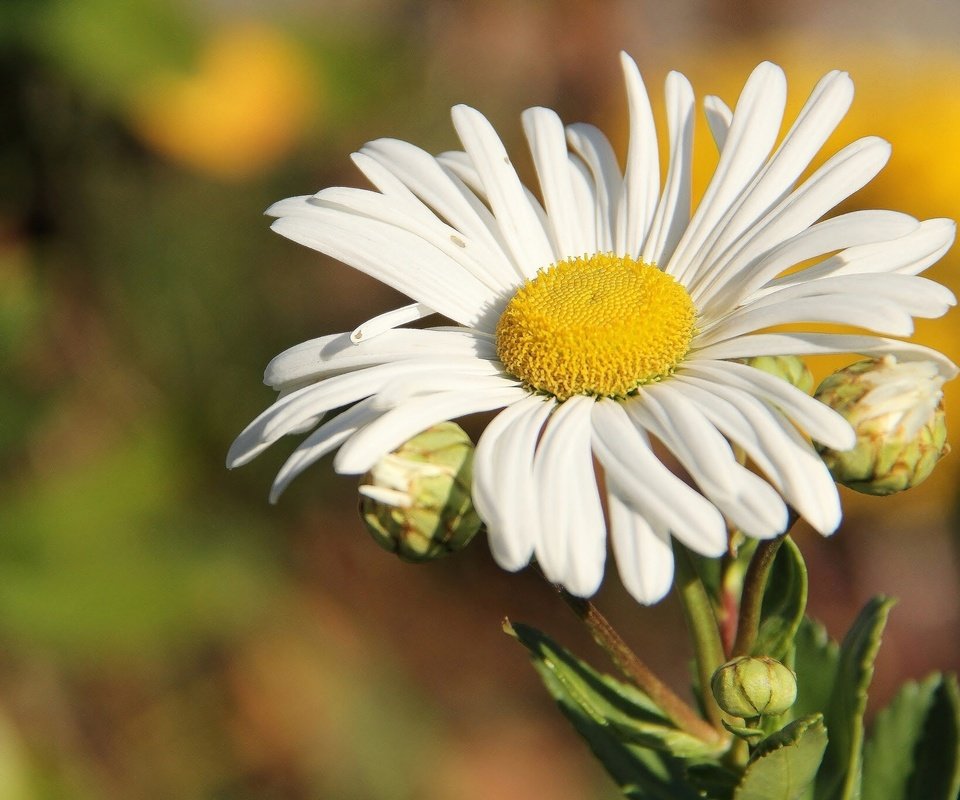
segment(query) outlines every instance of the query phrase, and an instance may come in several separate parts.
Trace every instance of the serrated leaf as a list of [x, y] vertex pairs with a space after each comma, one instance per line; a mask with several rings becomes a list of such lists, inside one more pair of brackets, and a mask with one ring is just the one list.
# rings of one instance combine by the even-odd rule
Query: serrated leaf
[[798, 697], [791, 711], [796, 718], [823, 711], [827, 708], [832, 690], [839, 660], [839, 646], [830, 639], [824, 627], [819, 623], [808, 618], [804, 618], [799, 627], [794, 642], [792, 665], [798, 680]]
[[934, 674], [920, 683], [910, 682], [904, 685], [890, 704], [877, 715], [872, 734], [864, 749], [863, 797], [867, 800], [909, 800], [914, 797], [929, 800], [955, 800], [960, 789], [960, 710], [955, 677]]
[[867, 691], [874, 672], [874, 663], [889, 612], [895, 600], [880, 596], [871, 599], [858, 616], [842, 643], [833, 687], [825, 715], [826, 724], [830, 734], [830, 742], [817, 780], [815, 796], [819, 800], [859, 800], [861, 793], [863, 760], [862, 751], [864, 732], [863, 717], [867, 701]]
[[706, 756], [710, 751], [703, 742], [677, 729], [642, 691], [593, 669], [539, 631], [526, 625], [506, 623], [504, 629], [526, 647], [547, 689], [624, 793], [635, 800], [698, 800], [701, 795], [684, 780], [685, 765], [681, 756]]
[[757, 745], [739, 785], [734, 793], [733, 800], [798, 800], [815, 778], [828, 743], [827, 735], [821, 714], [814, 714], [794, 721], [781, 730], [769, 736]]
[[790, 537], [786, 537], [777, 552], [767, 583], [763, 599], [760, 623], [757, 640], [752, 651], [753, 655], [765, 655], [781, 661], [788, 653], [803, 619], [807, 601], [808, 583], [806, 567], [799, 549]]

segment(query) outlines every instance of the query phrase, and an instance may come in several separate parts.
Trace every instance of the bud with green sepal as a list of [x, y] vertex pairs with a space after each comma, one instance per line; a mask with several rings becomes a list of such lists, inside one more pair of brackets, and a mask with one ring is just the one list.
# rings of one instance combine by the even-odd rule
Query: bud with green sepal
[[726, 663], [715, 671], [711, 680], [712, 693], [721, 709], [730, 715], [750, 720], [765, 716], [776, 716], [788, 710], [796, 701], [797, 687], [796, 676], [791, 670], [780, 662], [764, 656], [741, 656]]
[[359, 488], [361, 518], [378, 544], [405, 560], [417, 562], [433, 560], [464, 548], [479, 530], [481, 523], [471, 500], [473, 445], [466, 433], [455, 423], [445, 422], [424, 431], [381, 459], [364, 478]]
[[812, 392], [814, 384], [813, 376], [805, 362], [797, 356], [788, 355], [786, 356], [759, 356], [741, 359], [743, 363], [785, 380], [808, 394]]
[[831, 375], [822, 382], [815, 396], [847, 419], [857, 432], [857, 444], [849, 451], [836, 451], [818, 445], [818, 449], [836, 481], [850, 488], [867, 494], [887, 495], [911, 488], [927, 478], [938, 460], [947, 453], [945, 417], [942, 402], [942, 386], [945, 380], [934, 363], [927, 361], [898, 362], [893, 355], [859, 362]]

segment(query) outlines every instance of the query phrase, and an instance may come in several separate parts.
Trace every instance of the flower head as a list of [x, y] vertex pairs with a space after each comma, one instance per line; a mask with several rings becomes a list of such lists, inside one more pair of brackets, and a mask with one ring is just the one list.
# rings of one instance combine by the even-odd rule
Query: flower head
[[[361, 475], [402, 442], [439, 421], [501, 408], [476, 444], [473, 495], [495, 558], [505, 569], [518, 570], [535, 557], [548, 578], [583, 597], [596, 591], [604, 572], [608, 527], [624, 586], [641, 602], [654, 602], [670, 588], [673, 574], [672, 537], [707, 557], [726, 551], [728, 524], [761, 539], [783, 532], [791, 505], [824, 535], [836, 529], [841, 515], [836, 486], [809, 439], [841, 451], [855, 444], [854, 430], [843, 417], [789, 382], [742, 362], [743, 358], [845, 352], [894, 354], [901, 360], [931, 359], [946, 378], [957, 369], [942, 355], [891, 337], [911, 334], [913, 317], [938, 317], [956, 302], [948, 289], [918, 276], [951, 246], [955, 226], [948, 220], [920, 221], [894, 211], [862, 211], [821, 218], [875, 176], [890, 155], [887, 142], [870, 137], [853, 142], [796, 185], [853, 100], [852, 82], [844, 72], [831, 72], [819, 82], [797, 119], [780, 137], [787, 85], [781, 69], [764, 62], [750, 75], [734, 111], [712, 96], [705, 100], [706, 117], [720, 153], [717, 170], [692, 216], [690, 177], [694, 94], [686, 78], [673, 72], [665, 80], [670, 153], [663, 183], [651, 108], [636, 64], [623, 55], [631, 133], [623, 171], [606, 136], [590, 124], [565, 125], [548, 108], [530, 108], [521, 116], [539, 181], [539, 198], [521, 182], [495, 130], [478, 111], [459, 105], [451, 113], [463, 150], [434, 156], [406, 142], [386, 139], [367, 144], [353, 158], [376, 190], [334, 188], [272, 206], [275, 231], [351, 265], [408, 295], [414, 303], [376, 317], [349, 334], [327, 336], [296, 346], [272, 360], [264, 378], [281, 396], [240, 434], [227, 459], [231, 467], [247, 462], [284, 434], [311, 432], [279, 471], [274, 497], [304, 468], [334, 449], [337, 472]], [[769, 332], [781, 323], [842, 323], [865, 333]], [[690, 486], [660, 461], [654, 441], [673, 455], [691, 477]], [[457, 323], [419, 330], [401, 325], [437, 313]], [[604, 471], [605, 511], [593, 459]], [[756, 471], [741, 464], [732, 445], [749, 457]]]
[[946, 442], [946, 426], [942, 400], [943, 377], [934, 363], [922, 361], [901, 363], [889, 355], [882, 358], [861, 361], [829, 376], [817, 390], [816, 397], [836, 410], [850, 422], [858, 437], [853, 449], [839, 452], [823, 447], [817, 447], [836, 480], [854, 490], [869, 494], [886, 495], [905, 490], [919, 484], [929, 476], [938, 460], [950, 450]]

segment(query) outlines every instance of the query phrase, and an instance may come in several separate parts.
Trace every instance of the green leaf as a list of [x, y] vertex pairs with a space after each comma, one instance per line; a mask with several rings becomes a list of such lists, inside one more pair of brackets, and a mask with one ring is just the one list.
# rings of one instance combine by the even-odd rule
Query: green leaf
[[758, 637], [752, 651], [753, 655], [765, 655], [781, 661], [788, 653], [803, 619], [807, 600], [808, 583], [806, 567], [799, 549], [788, 535], [784, 540], [777, 553], [768, 578], [763, 600]]
[[734, 794], [734, 800], [798, 800], [815, 778], [828, 742], [821, 714], [815, 714], [794, 721], [781, 730], [769, 736], [757, 745], [741, 781]]
[[889, 612], [895, 600], [880, 595], [869, 601], [857, 618], [841, 645], [835, 679], [829, 702], [826, 708], [825, 721], [830, 734], [830, 741], [821, 770], [817, 777], [816, 800], [859, 800], [861, 793], [862, 769], [862, 749], [864, 734], [863, 717], [867, 701], [867, 690], [872, 679], [875, 659]]
[[916, 797], [925, 800], [955, 800], [960, 789], [960, 707], [956, 677], [934, 674], [920, 683], [912, 682], [905, 684], [888, 707], [878, 713], [871, 736], [864, 749], [863, 797], [867, 800], [909, 800]]
[[503, 629], [528, 649], [535, 667], [549, 692], [626, 795], [637, 800], [695, 800], [701, 796], [685, 779], [685, 758], [707, 757], [715, 753], [705, 743], [677, 729], [642, 691], [593, 669], [537, 630], [525, 625], [506, 622]]
[[798, 679], [798, 698], [790, 712], [797, 718], [824, 711], [828, 706], [834, 683], [839, 660], [839, 646], [830, 640], [824, 627], [819, 623], [805, 617], [799, 627], [794, 643], [792, 665]]

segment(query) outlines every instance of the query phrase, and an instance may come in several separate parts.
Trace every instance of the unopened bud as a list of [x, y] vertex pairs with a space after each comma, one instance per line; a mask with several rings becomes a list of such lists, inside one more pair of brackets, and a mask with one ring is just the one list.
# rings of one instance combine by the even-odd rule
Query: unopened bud
[[731, 660], [716, 670], [711, 678], [711, 687], [713, 695], [721, 709], [728, 714], [746, 719], [754, 719], [761, 716], [775, 716], [784, 712], [795, 703], [797, 692], [796, 676], [790, 669], [778, 661], [767, 657], [749, 657], [745, 656]]
[[816, 397], [846, 418], [856, 431], [857, 441], [853, 449], [839, 452], [818, 445], [818, 450], [836, 480], [854, 490], [868, 494], [885, 495], [911, 488], [927, 478], [940, 458], [947, 453], [945, 416], [942, 403], [942, 387], [944, 379], [933, 362], [925, 361], [898, 362], [895, 357], [889, 355], [882, 358], [859, 362], [837, 372], [825, 379], [816, 392]]
[[743, 363], [785, 380], [808, 394], [813, 390], [813, 376], [806, 364], [802, 359], [796, 356], [758, 356], [742, 359]]
[[466, 433], [454, 422], [444, 422], [417, 435], [392, 453], [384, 456], [364, 478], [359, 488], [361, 518], [378, 544], [405, 560], [418, 562], [432, 560], [461, 549], [467, 545], [479, 529], [481, 523], [471, 500], [473, 445]]

